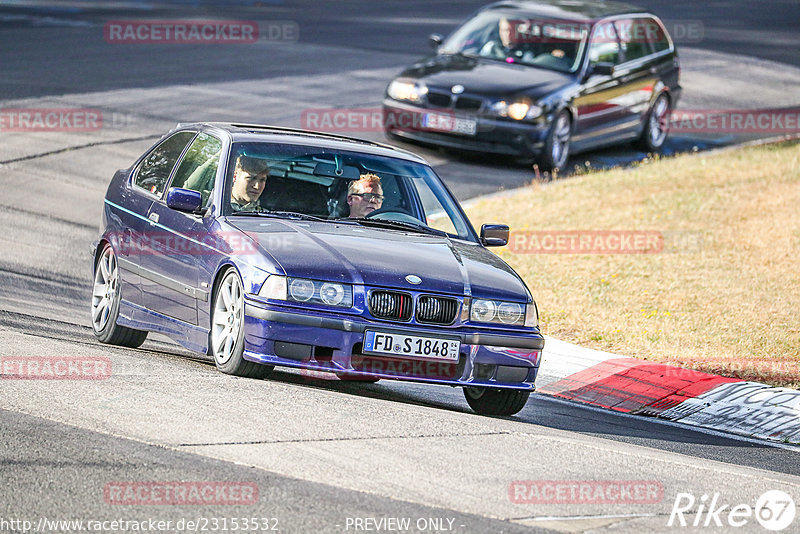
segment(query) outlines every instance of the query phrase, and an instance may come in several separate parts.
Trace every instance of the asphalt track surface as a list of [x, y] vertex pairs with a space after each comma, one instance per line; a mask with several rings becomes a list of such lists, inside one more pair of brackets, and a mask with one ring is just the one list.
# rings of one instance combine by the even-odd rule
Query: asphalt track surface
[[[793, 449], [592, 409], [535, 394], [519, 416], [489, 419], [471, 414], [459, 389], [382, 382], [365, 386], [282, 371], [262, 382], [217, 374], [211, 362], [154, 335], [137, 351], [96, 344], [88, 324], [89, 245], [96, 237], [103, 194], [114, 169], [126, 166], [177, 120], [246, 120], [297, 126], [303, 109], [377, 106], [390, 76], [424, 53], [427, 34], [448, 31], [479, 3], [455, 2], [233, 2], [223, 10], [204, 1], [173, 8], [157, 2], [128, 2], [125, 8], [107, 3], [67, 2], [45, 7], [26, 2], [0, 8], [0, 108], [85, 106], [102, 110], [107, 118], [103, 131], [86, 133], [0, 133], [0, 356], [93, 356], [110, 358], [113, 370], [108, 381], [0, 381], [0, 531], [24, 531], [5, 527], [2, 520], [187, 520], [241, 517], [275, 518], [280, 532], [356, 532], [356, 519], [409, 518], [414, 531], [497, 532], [557, 531], [664, 532], [714, 529], [667, 526], [677, 494], [720, 495], [722, 503], [753, 505], [766, 490], [780, 489], [800, 499], [800, 460]], [[775, 2], [765, 5], [749, 2], [640, 2], [670, 21], [703, 21], [704, 39], [682, 46], [685, 106], [756, 108], [796, 106], [798, 81], [797, 2]], [[104, 22], [120, 18], [168, 19], [193, 17], [295, 21], [301, 32], [299, 42], [231, 46], [108, 45], [101, 36]], [[256, 484], [259, 502], [249, 505], [127, 506], [107, 503], [102, 490], [112, 482], [219, 481]], [[656, 503], [597, 503], [519, 504], [511, 501], [508, 488], [517, 481], [652, 481], [664, 488]], [[413, 147], [428, 158], [461, 199], [531, 182], [531, 169], [503, 160], [465, 157]], [[626, 148], [586, 155], [594, 167], [634, 160], [643, 155]], [[712, 136], [672, 140], [673, 151], [729, 144], [737, 138]], [[736, 532], [760, 532], [764, 529], [753, 518]], [[79, 531], [50, 525], [49, 532]], [[380, 132], [365, 132], [364, 137], [382, 139]]]

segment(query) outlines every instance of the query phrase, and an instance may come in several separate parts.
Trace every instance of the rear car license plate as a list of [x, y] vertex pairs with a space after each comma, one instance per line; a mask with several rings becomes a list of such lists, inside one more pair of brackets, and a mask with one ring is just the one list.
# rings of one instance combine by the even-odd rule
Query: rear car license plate
[[476, 131], [476, 120], [457, 118], [452, 116], [433, 113], [424, 113], [422, 123], [423, 127], [432, 130], [463, 134], [468, 135], [475, 135]]
[[365, 334], [362, 351], [366, 354], [383, 354], [418, 357], [452, 361], [459, 360], [460, 343], [458, 339], [408, 335], [403, 334], [371, 331], [367, 330]]

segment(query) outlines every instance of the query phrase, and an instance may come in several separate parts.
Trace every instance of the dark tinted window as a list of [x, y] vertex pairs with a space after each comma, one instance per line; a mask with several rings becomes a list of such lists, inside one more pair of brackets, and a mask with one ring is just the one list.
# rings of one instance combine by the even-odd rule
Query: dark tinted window
[[591, 63], [607, 63], [618, 64], [620, 61], [620, 47], [617, 38], [616, 32], [612, 23], [608, 22], [599, 25], [594, 28], [591, 39], [589, 49], [589, 57]]
[[636, 60], [651, 54], [652, 51], [649, 39], [649, 32], [653, 30], [648, 24], [647, 19], [622, 19], [615, 22], [615, 25], [617, 29], [625, 62], [626, 61]]
[[669, 49], [670, 46], [666, 31], [661, 24], [652, 18], [649, 18], [645, 21], [648, 28], [648, 39], [653, 47], [655, 52], [660, 52]]
[[172, 187], [179, 187], [201, 192], [203, 199], [203, 205], [207, 202], [214, 185], [218, 167], [222, 143], [219, 139], [201, 132], [196, 137], [186, 152], [180, 164], [173, 180]]
[[161, 195], [171, 172], [187, 143], [193, 138], [196, 132], [179, 132], [165, 140], [159, 145], [143, 160], [138, 169], [135, 180], [136, 185], [156, 195]]

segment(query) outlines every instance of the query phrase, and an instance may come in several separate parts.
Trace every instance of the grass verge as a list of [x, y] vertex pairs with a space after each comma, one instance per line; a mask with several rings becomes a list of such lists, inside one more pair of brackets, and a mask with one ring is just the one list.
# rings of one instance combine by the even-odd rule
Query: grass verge
[[[510, 246], [494, 250], [523, 276], [539, 306], [542, 332], [563, 340], [627, 356], [782, 386], [800, 388], [800, 144], [793, 142], [643, 162], [632, 168], [595, 172], [545, 184], [535, 183], [512, 194], [479, 200], [466, 210], [476, 227], [489, 222], [507, 223], [512, 230]], [[628, 236], [637, 234], [653, 246], [644, 254]], [[597, 253], [620, 248], [614, 244], [623, 244], [624, 253]]]

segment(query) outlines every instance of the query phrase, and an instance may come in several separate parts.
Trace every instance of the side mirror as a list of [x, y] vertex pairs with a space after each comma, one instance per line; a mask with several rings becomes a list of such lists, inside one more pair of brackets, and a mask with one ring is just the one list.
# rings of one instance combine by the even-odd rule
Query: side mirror
[[433, 50], [437, 50], [441, 45], [443, 41], [443, 35], [436, 33], [434, 33], [429, 36], [428, 41], [430, 46]]
[[499, 246], [503, 246], [507, 245], [509, 238], [509, 228], [507, 225], [495, 224], [482, 224], [480, 235], [480, 240], [483, 245], [488, 247]]
[[609, 76], [613, 76], [615, 68], [615, 64], [608, 62], [598, 62], [591, 65], [590, 68], [589, 74], [604, 75]]
[[198, 212], [202, 207], [202, 196], [200, 192], [188, 189], [173, 187], [168, 190], [166, 198], [166, 203], [169, 208], [179, 211], [186, 212]]

